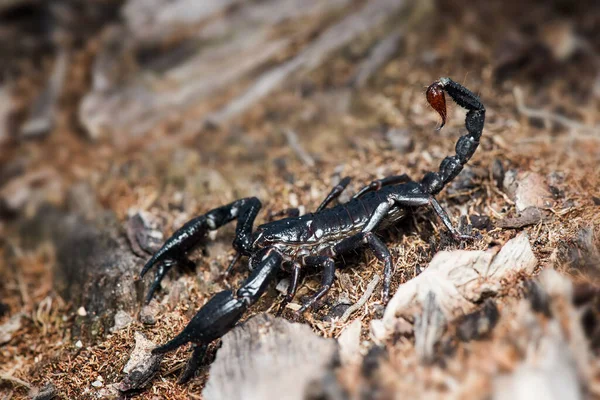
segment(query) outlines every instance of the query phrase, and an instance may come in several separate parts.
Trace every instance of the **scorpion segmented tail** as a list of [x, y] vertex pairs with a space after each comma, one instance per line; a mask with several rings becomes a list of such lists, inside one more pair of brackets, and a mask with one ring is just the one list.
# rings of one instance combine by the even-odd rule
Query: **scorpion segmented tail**
[[444, 91], [460, 106], [468, 110], [465, 123], [468, 133], [460, 137], [456, 144], [456, 154], [445, 158], [441, 163], [438, 172], [429, 172], [423, 177], [421, 184], [428, 193], [434, 195], [438, 193], [453, 179], [458, 175], [477, 149], [484, 125], [485, 117], [485, 109], [478, 97], [469, 90], [448, 78], [441, 78], [428, 87], [426, 94], [428, 102], [440, 115], [442, 119], [442, 124], [440, 128], [444, 126], [446, 119], [446, 105]]

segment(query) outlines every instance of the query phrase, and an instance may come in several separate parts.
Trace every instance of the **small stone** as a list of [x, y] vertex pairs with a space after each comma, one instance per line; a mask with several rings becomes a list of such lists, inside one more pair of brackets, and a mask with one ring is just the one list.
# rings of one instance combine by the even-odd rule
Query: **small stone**
[[552, 207], [553, 203], [553, 196], [544, 177], [536, 173], [527, 171], [519, 171], [511, 170], [506, 173], [504, 178], [503, 187], [506, 192], [515, 202], [517, 212], [520, 212], [530, 207], [534, 207], [542, 209], [546, 209]]
[[11, 340], [13, 336], [22, 326], [21, 321], [23, 314], [20, 313], [13, 316], [6, 322], [0, 326], [0, 345], [7, 343]]
[[404, 153], [411, 151], [413, 147], [413, 141], [409, 130], [405, 129], [390, 129], [385, 134], [386, 138], [394, 150]]
[[151, 353], [152, 349], [156, 347], [155, 343], [147, 339], [144, 335], [139, 332], [135, 332], [135, 347], [128, 361], [123, 370], [126, 375], [124, 379], [119, 383], [118, 388], [121, 392], [126, 392], [132, 390], [137, 390], [147, 385], [158, 371], [163, 355], [156, 355]]
[[469, 218], [471, 224], [473, 228], [480, 230], [489, 230], [493, 228], [490, 218], [484, 215], [471, 215]]
[[103, 386], [103, 383], [98, 380], [97, 380], [93, 382], [92, 381], [92, 386], [97, 387], [95, 388], [99, 388]]
[[133, 210], [130, 210], [131, 215], [125, 225], [126, 234], [133, 252], [137, 255], [144, 258], [158, 250], [161, 246], [164, 240], [161, 221], [155, 216], [147, 212], [143, 211], [134, 212]]
[[133, 318], [126, 312], [122, 310], [119, 310], [115, 315], [114, 319], [114, 323], [113, 327], [110, 328], [110, 332], [115, 332], [122, 329], [126, 327], [133, 322]]
[[79, 316], [83, 317], [87, 316], [87, 312], [85, 308], [83, 306], [78, 308], [77, 313]]
[[283, 279], [279, 281], [276, 287], [276, 290], [283, 294], [287, 294], [288, 289], [290, 285], [290, 283], [289, 279]]
[[290, 193], [289, 198], [289, 202], [291, 206], [291, 207], [296, 208], [299, 206], [298, 196], [294, 193]]
[[154, 299], [150, 304], [143, 306], [140, 312], [140, 320], [143, 324], [148, 325], [152, 325], [156, 324], [156, 317], [158, 313], [158, 304]]
[[75, 344], [76, 347], [78, 348], [82, 348], [83, 346], [83, 344], [81, 340], [78, 340]]

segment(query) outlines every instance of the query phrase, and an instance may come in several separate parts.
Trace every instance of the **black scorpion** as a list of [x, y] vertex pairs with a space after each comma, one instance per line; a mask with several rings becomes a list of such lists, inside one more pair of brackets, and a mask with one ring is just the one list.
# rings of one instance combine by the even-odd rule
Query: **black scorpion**
[[253, 224], [262, 204], [257, 197], [244, 198], [210, 211], [189, 221], [174, 233], [144, 266], [141, 277], [157, 264], [156, 274], [147, 296], [148, 302], [165, 275], [174, 264], [191, 267], [195, 265], [186, 254], [202, 241], [208, 231], [217, 229], [234, 220], [238, 220], [233, 246], [237, 253], [228, 269], [231, 269], [240, 256], [249, 256], [250, 276], [237, 291], [225, 290], [213, 296], [198, 312], [180, 334], [167, 343], [154, 349], [155, 354], [166, 353], [192, 341], [194, 350], [180, 381], [188, 380], [199, 366], [209, 344], [231, 330], [251, 305], [259, 299], [280, 268], [291, 271], [291, 281], [282, 307], [292, 300], [297, 290], [301, 267], [309, 266], [322, 268], [322, 287], [299, 309], [302, 313], [326, 294], [334, 282], [335, 258], [363, 246], [367, 246], [384, 265], [382, 300], [388, 302], [393, 265], [392, 257], [387, 247], [375, 233], [404, 217], [410, 207], [430, 205], [456, 240], [473, 238], [459, 233], [434, 196], [459, 174], [478, 147], [485, 121], [485, 109], [479, 98], [466, 88], [448, 78], [441, 78], [428, 87], [426, 94], [428, 102], [441, 115], [443, 128], [446, 120], [445, 92], [460, 106], [466, 109], [466, 128], [468, 133], [459, 138], [455, 148], [456, 154], [445, 158], [441, 163], [438, 172], [429, 172], [418, 182], [412, 181], [406, 174], [388, 177], [374, 181], [357, 192], [349, 202], [326, 209], [329, 203], [339, 196], [351, 179], [345, 178], [332, 190], [314, 213], [278, 220], [261, 225], [253, 232]]

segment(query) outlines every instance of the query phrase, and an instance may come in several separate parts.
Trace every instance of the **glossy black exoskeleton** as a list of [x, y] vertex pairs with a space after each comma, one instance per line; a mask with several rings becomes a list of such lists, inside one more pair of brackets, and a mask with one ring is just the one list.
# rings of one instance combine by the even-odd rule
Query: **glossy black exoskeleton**
[[237, 291], [225, 290], [213, 296], [198, 312], [180, 334], [167, 343], [153, 350], [154, 353], [165, 353], [189, 342], [195, 343], [194, 353], [181, 379], [185, 381], [191, 377], [198, 366], [208, 344], [232, 329], [250, 306], [258, 300], [283, 264], [289, 266], [292, 272], [291, 282], [283, 306], [292, 300], [297, 289], [301, 267], [313, 265], [322, 269], [322, 287], [301, 307], [301, 313], [326, 294], [334, 282], [336, 257], [363, 246], [367, 246], [384, 265], [382, 299], [385, 304], [388, 300], [393, 264], [389, 250], [375, 232], [404, 217], [408, 207], [430, 205], [456, 240], [471, 238], [460, 234], [453, 226], [448, 216], [433, 196], [457, 176], [477, 149], [484, 125], [485, 108], [475, 94], [448, 78], [441, 78], [430, 86], [426, 92], [428, 103], [441, 115], [443, 127], [446, 117], [445, 92], [459, 105], [467, 110], [466, 123], [467, 134], [460, 137], [456, 145], [456, 154], [445, 158], [441, 163], [438, 172], [428, 172], [420, 182], [413, 181], [406, 175], [391, 176], [374, 181], [357, 192], [349, 202], [330, 208], [326, 208], [331, 201], [338, 197], [351, 180], [346, 177], [333, 189], [314, 213], [282, 219], [264, 224], [253, 230], [253, 223], [261, 207], [260, 201], [254, 197], [238, 200], [190, 220], [172, 235], [143, 268], [141, 277], [156, 264], [156, 274], [147, 296], [148, 302], [171, 266], [175, 264], [193, 266], [186, 254], [201, 242], [207, 233], [237, 219], [236, 235], [232, 245], [238, 253], [229, 270], [240, 256], [247, 256], [252, 267], [251, 275]]

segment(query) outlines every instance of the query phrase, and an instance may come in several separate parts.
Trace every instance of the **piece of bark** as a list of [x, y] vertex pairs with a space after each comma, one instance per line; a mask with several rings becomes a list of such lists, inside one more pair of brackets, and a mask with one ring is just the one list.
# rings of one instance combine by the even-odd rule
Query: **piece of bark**
[[468, 341], [481, 338], [489, 334], [495, 326], [500, 316], [498, 309], [494, 301], [490, 299], [487, 299], [482, 308], [462, 317], [457, 328], [457, 335], [460, 340], [464, 341]]
[[415, 349], [418, 356], [422, 363], [428, 364], [434, 361], [435, 357], [435, 352], [436, 346], [444, 333], [446, 329], [447, 322], [442, 310], [437, 302], [435, 293], [429, 292], [426, 297], [423, 305], [423, 309], [422, 313], [415, 316], [414, 332], [415, 338]]
[[516, 315], [512, 316], [513, 324], [519, 331], [512, 340], [512, 345], [516, 347], [516, 352], [525, 356], [509, 373], [499, 375], [494, 378], [492, 398], [496, 400], [519, 400], [533, 398], [556, 399], [583, 399], [583, 382], [590, 382], [592, 369], [589, 345], [585, 338], [580, 319], [581, 315], [572, 302], [573, 288], [570, 281], [555, 271], [549, 269], [543, 271], [539, 277], [538, 290], [544, 291], [551, 311], [546, 317], [541, 319], [534, 314], [534, 307], [529, 306], [526, 299], [522, 301]]
[[131, 252], [113, 213], [107, 212], [99, 213], [94, 221], [88, 221], [79, 215], [68, 213], [50, 206], [43, 206], [35, 216], [20, 223], [19, 231], [24, 247], [32, 248], [47, 241], [56, 247], [56, 261], [53, 271], [54, 288], [61, 297], [72, 304], [75, 309], [82, 307], [86, 311], [85, 316], [77, 316], [71, 335], [84, 339], [91, 340], [109, 330], [114, 324], [115, 315], [119, 309], [133, 316], [137, 313], [140, 301], [143, 297], [145, 282], [137, 278], [142, 262]]
[[[324, 2], [316, 0], [270, 0], [259, 2], [243, 2], [229, 12], [216, 18], [212, 14], [186, 13], [182, 5], [190, 2], [186, 0], [179, 0], [173, 3], [158, 0], [153, 3], [164, 6], [165, 10], [152, 9], [152, 3], [132, 0], [125, 7], [125, 29], [129, 43], [121, 46], [123, 34], [106, 35], [99, 54], [104, 61], [95, 63], [93, 82], [100, 82], [84, 97], [79, 107], [79, 119], [91, 138], [112, 137], [118, 145], [126, 145], [129, 140], [141, 136], [151, 128], [175, 114], [199, 105], [203, 100], [245, 78], [282, 53], [299, 38], [310, 35], [312, 27], [308, 24], [304, 30], [284, 33], [276, 31], [281, 22], [316, 17], [317, 21], [339, 10], [351, 0], [339, 0]], [[156, 49], [149, 61], [134, 67], [142, 71], [148, 69], [154, 74], [151, 86], [143, 73], [131, 74], [131, 54], [144, 49], [154, 40]], [[188, 18], [187, 26], [182, 33], [176, 16], [164, 18], [163, 24], [154, 25], [148, 22], [170, 13], [169, 9], [181, 14], [181, 18]], [[147, 15], [135, 13], [136, 6], [151, 9]], [[208, 5], [194, 2], [194, 10]], [[220, 7], [228, 2], [208, 2]], [[203, 18], [208, 16], [208, 20], [191, 21], [194, 17]], [[112, 54], [116, 54], [121, 57], [116, 61]]]
[[535, 207], [541, 209], [546, 209], [552, 207], [553, 203], [553, 197], [549, 187], [544, 177], [534, 172], [510, 170], [504, 175], [503, 188], [514, 202], [517, 212], [521, 212], [530, 207]]
[[160, 221], [150, 213], [141, 211], [136, 213], [127, 220], [125, 228], [128, 240], [133, 252], [138, 256], [143, 258], [147, 258], [149, 254], [153, 254], [162, 246], [164, 239], [161, 227]]
[[155, 355], [150, 352], [156, 347], [155, 343], [147, 339], [144, 335], [139, 332], [135, 332], [135, 347], [130, 356], [130, 357], [123, 370], [126, 375], [117, 388], [123, 392], [140, 389], [150, 383], [155, 374], [159, 371], [163, 355]]
[[257, 79], [255, 84], [250, 87], [245, 93], [235, 99], [222, 109], [208, 117], [208, 121], [218, 124], [242, 113], [252, 105], [266, 96], [297, 72], [301, 70], [305, 73], [309, 72], [320, 66], [332, 53], [346, 45], [356, 38], [372, 29], [385, 23], [388, 18], [397, 14], [408, 5], [410, 1], [386, 0], [374, 0], [368, 2], [360, 9], [326, 30], [312, 43], [304, 49], [295, 57], [289, 61], [266, 72]]
[[471, 311], [482, 299], [495, 293], [500, 290], [505, 279], [524, 273], [531, 274], [537, 264], [537, 259], [533, 253], [526, 233], [522, 233], [510, 240], [500, 249], [496, 248], [486, 251], [467, 251], [463, 250], [443, 251], [436, 254], [427, 268], [421, 274], [400, 286], [388, 304], [382, 320], [374, 320], [371, 324], [372, 335], [381, 341], [397, 331], [397, 326], [401, 317], [410, 317], [417, 309], [421, 309], [429, 293], [433, 292], [447, 320], [451, 321], [454, 317]]
[[50, 383], [40, 388], [36, 388], [29, 393], [31, 400], [51, 400], [57, 398], [59, 395], [58, 391], [55, 386], [51, 383]]
[[403, 28], [396, 28], [376, 44], [370, 52], [367, 58], [363, 62], [358, 65], [357, 70], [352, 80], [352, 86], [358, 88], [362, 88], [375, 73], [380, 68], [393, 56], [401, 41], [404, 36]]
[[331, 368], [337, 355], [336, 341], [317, 336], [307, 325], [291, 323], [286, 320], [263, 314], [255, 317], [226, 334], [222, 339], [223, 343], [210, 369], [209, 378], [203, 391], [205, 400], [224, 399], [264, 400], [285, 398], [289, 400], [304, 399], [307, 391], [326, 375]]
[[360, 363], [361, 358], [360, 351], [360, 340], [362, 323], [360, 319], [357, 319], [344, 328], [338, 339], [341, 363], [343, 364], [355, 364]]
[[544, 216], [542, 212], [539, 208], [531, 206], [525, 209], [521, 212], [519, 216], [515, 217], [504, 218], [498, 222], [498, 226], [502, 228], [509, 228], [516, 229], [531, 225], [537, 224], [543, 220]]
[[19, 313], [14, 315], [7, 321], [4, 324], [0, 325], [0, 345], [8, 343], [12, 338], [16, 332], [22, 327], [21, 320], [24, 315], [21, 313]]
[[23, 124], [20, 129], [20, 135], [22, 139], [36, 138], [47, 134], [53, 129], [55, 122], [57, 110], [57, 103], [63, 87], [69, 64], [69, 52], [65, 49], [61, 49], [55, 61], [53, 69], [46, 86], [31, 106], [28, 118]]
[[8, 142], [10, 138], [10, 118], [14, 110], [15, 106], [13, 102], [12, 94], [12, 90], [10, 85], [5, 84], [0, 87], [0, 145], [4, 144]]

